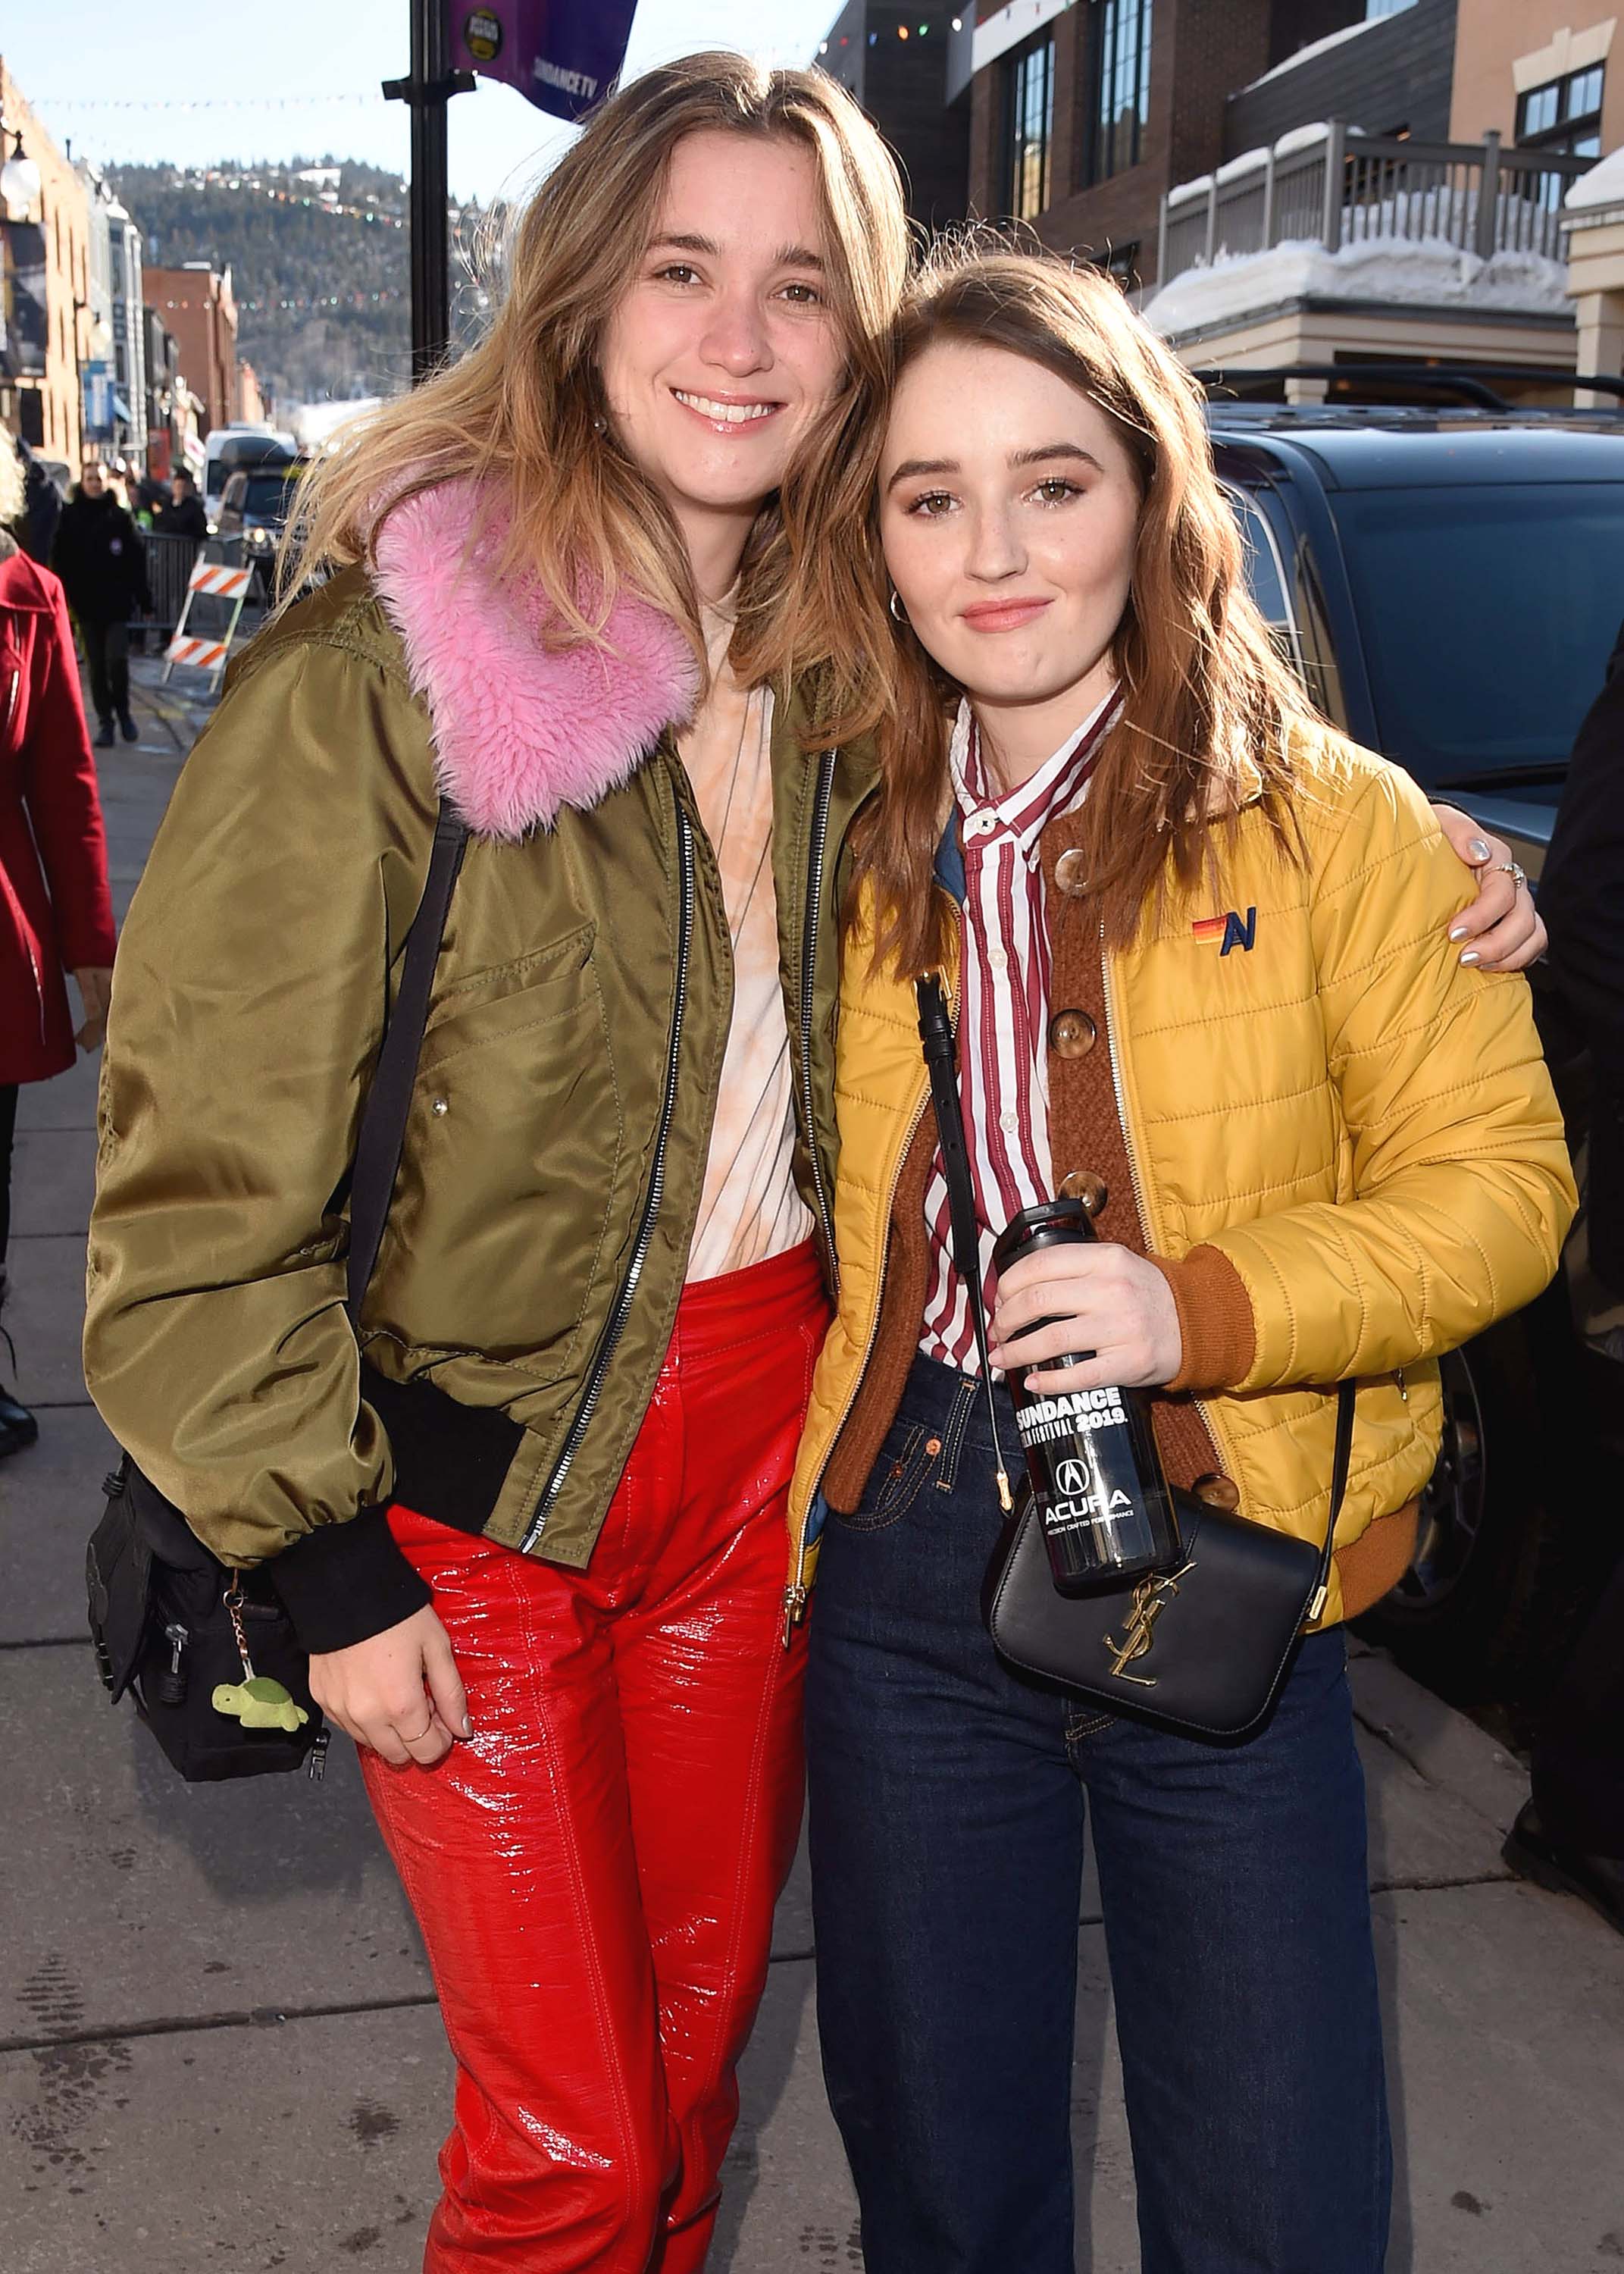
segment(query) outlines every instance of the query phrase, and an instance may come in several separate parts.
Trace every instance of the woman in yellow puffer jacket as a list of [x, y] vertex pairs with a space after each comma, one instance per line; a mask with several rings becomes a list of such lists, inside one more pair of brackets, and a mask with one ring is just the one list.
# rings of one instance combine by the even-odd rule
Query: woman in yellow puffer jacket
[[[1358, 1770], [1340, 1622], [1378, 1598], [1405, 1567], [1440, 1433], [1437, 1359], [1546, 1284], [1575, 1201], [1560, 1125], [1522, 979], [1476, 973], [1456, 929], [1471, 885], [1408, 777], [1343, 741], [1309, 710], [1244, 592], [1236, 529], [1214, 477], [1195, 386], [1105, 278], [1010, 253], [949, 261], [914, 289], [878, 469], [875, 619], [863, 636], [895, 648], [896, 709], [881, 730], [881, 791], [854, 830], [838, 1053], [839, 1309], [818, 1368], [792, 1504], [822, 1536], [809, 1687], [813, 1860], [823, 2058], [861, 2198], [868, 2274], [1071, 2274], [1070, 2113], [1085, 1811], [1091, 1817], [1132, 2142], [1144, 2274], [1377, 2274], [1385, 2251], [1391, 2171]], [[966, 1291], [955, 1271], [911, 981], [936, 968], [953, 996], [994, 1369], [1022, 1372], [1034, 1392], [1142, 1387], [1170, 1481], [1244, 1517], [1316, 1541], [1327, 1523], [1338, 1383], [1357, 1385], [1351, 1466], [1327, 1598], [1256, 1734], [1221, 1744], [1094, 1713], [998, 1660], [979, 1602], [999, 1523]], [[993, 1268], [993, 1239], [1011, 1216], [1060, 1192], [1089, 1196], [1100, 1238]]]

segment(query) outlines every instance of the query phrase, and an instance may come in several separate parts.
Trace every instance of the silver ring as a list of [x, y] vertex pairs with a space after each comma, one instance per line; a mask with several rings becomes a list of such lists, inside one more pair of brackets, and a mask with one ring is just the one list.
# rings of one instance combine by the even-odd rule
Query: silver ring
[[1499, 870], [1510, 876], [1514, 882], [1514, 890], [1527, 885], [1528, 878], [1526, 872], [1520, 863], [1514, 860], [1510, 862], [1494, 864]]

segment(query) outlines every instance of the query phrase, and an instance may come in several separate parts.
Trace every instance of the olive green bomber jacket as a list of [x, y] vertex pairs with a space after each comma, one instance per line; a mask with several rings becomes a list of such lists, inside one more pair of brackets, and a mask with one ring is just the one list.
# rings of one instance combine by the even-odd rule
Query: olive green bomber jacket
[[[731, 1010], [732, 972], [719, 877], [669, 730], [691, 707], [695, 680], [686, 644], [663, 618], [622, 599], [608, 627], [616, 654], [549, 652], [508, 594], [457, 561], [471, 501], [436, 490], [391, 516], [373, 580], [350, 569], [294, 607], [248, 651], [183, 772], [123, 933], [103, 1074], [85, 1351], [87, 1382], [109, 1427], [216, 1555], [245, 1566], [266, 1559], [309, 1647], [329, 1650], [382, 1629], [425, 1599], [383, 1521], [398, 1479], [387, 1428], [363, 1394], [362, 1352], [343, 1306], [347, 1180], [364, 1096], [424, 880], [441, 787], [473, 828], [444, 936], [400, 1171], [360, 1329], [366, 1359], [387, 1384], [428, 1382], [462, 1407], [507, 1417], [489, 1507], [432, 1510], [566, 1565], [584, 1566], [652, 1391], [683, 1284]], [[832, 1029], [838, 979], [837, 858], [845, 828], [872, 779], [861, 756], [807, 751], [801, 699], [777, 704], [771, 751], [781, 960], [797, 1081], [796, 1179], [828, 1244], [834, 1144]]]

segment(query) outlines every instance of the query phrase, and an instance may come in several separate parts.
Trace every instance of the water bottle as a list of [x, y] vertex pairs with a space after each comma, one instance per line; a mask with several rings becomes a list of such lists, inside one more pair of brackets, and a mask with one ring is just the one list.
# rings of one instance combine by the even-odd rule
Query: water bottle
[[[1056, 1584], [1067, 1593], [1119, 1585], [1177, 1568], [1184, 1558], [1176, 1513], [1154, 1440], [1146, 1393], [1135, 1389], [1109, 1387], [1034, 1395], [1026, 1390], [1024, 1369], [1008, 1374], [1019, 1434]], [[1019, 1259], [1060, 1244], [1097, 1240], [1088, 1209], [1081, 1200], [1061, 1198], [1020, 1212], [1006, 1227], [993, 1248], [1000, 1278]], [[1036, 1371], [1051, 1371], [1095, 1354], [1081, 1352], [1034, 1362]]]

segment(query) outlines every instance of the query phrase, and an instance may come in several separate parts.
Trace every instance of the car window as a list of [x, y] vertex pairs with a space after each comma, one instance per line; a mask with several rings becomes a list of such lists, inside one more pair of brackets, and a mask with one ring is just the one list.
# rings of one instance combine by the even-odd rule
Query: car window
[[1252, 500], [1243, 491], [1225, 484], [1225, 492], [1241, 529], [1246, 579], [1251, 594], [1271, 628], [1284, 627], [1291, 621], [1286, 596], [1283, 568], [1271, 531]]
[[1310, 546], [1305, 538], [1297, 544], [1294, 564], [1293, 591], [1299, 644], [1301, 675], [1314, 706], [1343, 732], [1350, 732], [1350, 720], [1321, 585]]
[[225, 482], [221, 496], [222, 510], [240, 510], [243, 505], [247, 478], [239, 472], [230, 475]]
[[1624, 482], [1596, 481], [1335, 492], [1330, 496], [1361, 630], [1382, 749], [1426, 783], [1490, 769], [1562, 762], [1602, 679], [1624, 612]]
[[294, 486], [293, 479], [282, 473], [257, 473], [235, 476], [233, 479], [244, 483], [245, 489], [244, 502], [245, 510], [258, 516], [286, 515], [290, 506]]
[[1242, 537], [1244, 566], [1248, 590], [1261, 613], [1282, 659], [1303, 678], [1306, 674], [1296, 615], [1288, 592], [1285, 566], [1272, 527], [1254, 501], [1243, 489], [1224, 484], [1225, 493], [1237, 517]]

